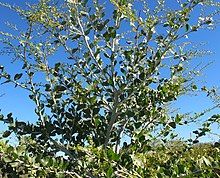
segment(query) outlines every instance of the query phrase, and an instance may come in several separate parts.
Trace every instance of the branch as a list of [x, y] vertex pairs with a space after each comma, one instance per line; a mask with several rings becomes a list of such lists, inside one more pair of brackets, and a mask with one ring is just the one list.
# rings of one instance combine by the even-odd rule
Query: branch
[[126, 120], [124, 120], [123, 124], [122, 124], [120, 129], [118, 133], [118, 138], [116, 142], [115, 151], [117, 154], [118, 152], [118, 148], [120, 145], [121, 138], [125, 129], [126, 124], [128, 123], [128, 119]]
[[[81, 33], [81, 34], [83, 37], [86, 44], [87, 49], [88, 47], [89, 52], [93, 59], [94, 59], [95, 63], [100, 71], [103, 71], [102, 67], [101, 67], [96, 58], [89, 44], [88, 37], [85, 33], [83, 26], [80, 20], [79, 15], [78, 8], [77, 10], [76, 4], [74, 4], [77, 14], [77, 21], [80, 27]], [[107, 80], [108, 80], [108, 77], [104, 74], [103, 74]], [[107, 74], [109, 75], [108, 72]], [[110, 75], [109, 77], [111, 77]]]
[[59, 150], [63, 152], [67, 155], [74, 160], [76, 159], [76, 156], [75, 156], [68, 150], [62, 145], [56, 142], [56, 141], [51, 138], [49, 138], [52, 143], [58, 148], [59, 148]]
[[119, 103], [118, 98], [118, 92], [116, 92], [115, 94], [114, 92], [113, 103], [114, 103], [113, 107], [111, 111], [111, 116], [108, 128], [107, 129], [106, 137], [104, 145], [104, 149], [105, 148], [107, 147], [109, 142], [112, 129], [114, 124], [117, 119], [118, 116], [117, 109]]

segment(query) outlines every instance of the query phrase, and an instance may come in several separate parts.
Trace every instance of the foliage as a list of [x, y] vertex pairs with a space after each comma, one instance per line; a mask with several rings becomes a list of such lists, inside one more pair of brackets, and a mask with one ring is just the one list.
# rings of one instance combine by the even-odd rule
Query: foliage
[[[177, 126], [197, 121], [199, 117], [210, 109], [189, 118], [186, 114], [176, 113], [171, 114], [169, 105], [183, 95], [200, 90], [193, 80], [197, 74], [194, 70], [189, 68], [191, 59], [205, 51], [194, 50], [187, 41], [187, 37], [203, 28], [213, 28], [219, 11], [217, 2], [208, 0], [188, 0], [181, 3], [177, 2], [175, 7], [166, 7], [164, 0], [158, 0], [156, 5], [153, 9], [144, 1], [129, 1], [123, 0], [106, 2], [112, 9], [111, 13], [107, 11], [104, 4], [95, 1], [81, 1], [55, 2], [48, 0], [40, 0], [39, 3], [30, 5], [26, 9], [1, 3], [1, 5], [17, 12], [27, 24], [27, 30], [11, 34], [7, 32], [2, 32], [1, 42], [7, 47], [5, 52], [14, 55], [14, 62], [23, 65], [18, 73], [12, 75], [4, 66], [0, 66], [0, 79], [5, 83], [11, 83], [29, 92], [29, 98], [36, 104], [35, 112], [38, 118], [36, 123], [27, 123], [14, 118], [12, 113], [0, 116], [0, 120], [8, 124], [8, 130], [1, 135], [6, 139], [11, 133], [15, 134], [19, 141], [18, 146], [13, 147], [3, 142], [2, 147], [3, 156], [1, 161], [5, 166], [1, 169], [2, 173], [10, 173], [9, 176], [28, 175], [32, 176], [81, 177], [179, 177], [190, 176], [197, 173], [201, 176], [219, 176], [218, 172], [219, 148], [209, 145], [192, 146], [203, 136], [210, 132], [211, 125], [219, 122], [219, 115], [214, 115], [202, 123], [202, 127], [194, 131], [195, 139], [190, 139], [185, 143], [178, 144], [171, 142], [176, 136], [173, 132]], [[217, 98], [215, 90], [204, 87], [200, 89], [210, 96]], [[219, 107], [218, 102], [213, 108]]]
[[1, 142], [0, 151], [1, 155], [1, 159], [0, 163], [1, 165], [0, 172], [2, 176], [7, 177], [19, 177], [19, 175], [21, 175], [25, 177], [40, 177], [45, 176], [64, 177], [70, 175], [74, 175], [74, 173], [71, 173], [67, 171], [69, 165], [67, 161], [66, 161], [61, 157], [56, 156], [58, 157], [49, 156], [45, 157], [40, 154], [35, 152], [38, 149], [36, 148], [41, 149], [43, 148], [38, 145], [36, 145], [36, 144], [33, 140], [29, 139], [21, 139], [18, 146], [12, 146], [4, 142]]
[[197, 144], [191, 147], [187, 146], [184, 142], [176, 141], [170, 142], [164, 145], [159, 145], [152, 147], [147, 146], [147, 150], [140, 150], [136, 151], [135, 145], [129, 147], [129, 149], [124, 149], [118, 154], [111, 149], [105, 151], [100, 148], [96, 148], [89, 146], [76, 148], [76, 149], [85, 155], [77, 160], [77, 167], [69, 162], [67, 158], [59, 156], [52, 155], [45, 157], [38, 153], [33, 154], [34, 150], [40, 146], [35, 143], [30, 138], [22, 139], [18, 146], [13, 147], [2, 141], [0, 149], [1, 157], [0, 163], [1, 165], [1, 175], [5, 176], [14, 177], [21, 175], [29, 177], [81, 177], [85, 176], [104, 177], [176, 177], [190, 177], [194, 176], [205, 177], [220, 177], [219, 156], [220, 152], [219, 145], [214, 145], [209, 143], [203, 144]]

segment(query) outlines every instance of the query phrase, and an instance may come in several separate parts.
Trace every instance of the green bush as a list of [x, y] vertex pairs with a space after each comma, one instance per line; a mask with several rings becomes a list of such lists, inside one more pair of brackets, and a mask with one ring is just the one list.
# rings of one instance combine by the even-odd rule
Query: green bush
[[[219, 115], [214, 115], [200, 122], [200, 117], [219, 106], [218, 101], [219, 97], [215, 89], [197, 86], [195, 80], [199, 71], [193, 69], [192, 59], [205, 53], [189, 44], [187, 37], [197, 33], [200, 29], [213, 28], [217, 25], [219, 10], [219, 3], [208, 0], [189, 0], [175, 2], [174, 6], [169, 7], [168, 1], [158, 0], [155, 5], [144, 1], [114, 0], [104, 2], [92, 1], [59, 1], [42, 0], [25, 8], [2, 3], [0, 4], [18, 13], [26, 25], [27, 30], [22, 30], [15, 33], [1, 32], [1, 41], [5, 47], [5, 54], [9, 54], [14, 60], [14, 64], [22, 64], [20, 71], [15, 74], [10, 73], [4, 66], [0, 66], [0, 80], [5, 84], [12, 84], [25, 90], [29, 93], [29, 98], [35, 105], [36, 122], [31, 123], [22, 121], [14, 117], [13, 112], [6, 115], [0, 115], [0, 120], [8, 125], [8, 129], [2, 134], [0, 168], [3, 177], [126, 177], [142, 177], [220, 177], [219, 158], [219, 149], [218, 144], [198, 144], [200, 138], [210, 133], [213, 124], [219, 124]], [[214, 106], [194, 115], [184, 114], [172, 112], [170, 105], [185, 94], [203, 92], [216, 101]], [[184, 141], [176, 141], [175, 128], [199, 121], [201, 126], [194, 131], [194, 137]], [[12, 133], [18, 140], [17, 146], [12, 146], [6, 141]]]

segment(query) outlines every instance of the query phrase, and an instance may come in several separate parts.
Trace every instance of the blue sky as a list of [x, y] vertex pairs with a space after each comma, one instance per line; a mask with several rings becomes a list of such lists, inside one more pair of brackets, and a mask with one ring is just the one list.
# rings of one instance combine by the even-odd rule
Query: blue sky
[[[220, 79], [219, 75], [220, 67], [220, 58], [219, 60], [220, 52], [220, 47], [219, 43], [220, 39], [220, 27], [210, 31], [206, 30], [202, 30], [190, 36], [190, 40], [196, 43], [203, 42], [208, 43], [202, 48], [209, 50], [214, 53], [195, 60], [198, 61], [202, 61], [204, 64], [209, 61], [213, 61], [213, 63], [205, 70], [200, 78], [198, 78], [201, 87], [204, 83], [204, 85], [213, 86], [220, 86]], [[12, 112], [15, 117], [24, 121], [28, 121], [33, 122], [36, 118], [34, 111], [34, 106], [33, 101], [29, 100], [28, 93], [22, 89], [16, 88], [12, 85], [9, 84], [0, 86], [0, 94], [6, 94], [0, 98], [0, 109], [2, 109], [2, 113], [6, 114]], [[180, 112], [190, 112], [201, 111], [207, 107], [211, 106], [212, 102], [203, 95], [197, 96], [184, 96], [179, 99], [174, 105], [176, 108], [180, 108]], [[0, 11], [2, 15], [0, 17], [0, 31], [7, 31], [8, 29], [5, 24], [5, 21], [9, 21], [18, 25], [18, 27], [23, 28], [25, 27], [25, 25], [14, 12], [12, 12], [4, 8], [0, 7]], [[10, 56], [0, 56], [0, 64], [4, 65], [7, 69], [13, 73], [19, 72], [19, 68], [16, 63], [13, 67], [10, 63], [11, 59]], [[184, 137], [188, 137], [190, 132], [196, 127], [191, 125], [190, 127], [178, 128], [178, 132]], [[24, 6], [24, 1], [1, 0], [1, 2], [5, 2], [19, 5]], [[217, 127], [215, 125], [214, 132], [220, 133]], [[202, 140], [205, 141], [209, 141], [211, 138], [207, 137]], [[0, 130], [2, 130], [6, 127], [0, 124]], [[220, 111], [216, 110], [209, 114], [217, 113]], [[214, 137], [215, 140], [220, 138]], [[31, 2], [37, 2], [35, 1], [28, 1]]]

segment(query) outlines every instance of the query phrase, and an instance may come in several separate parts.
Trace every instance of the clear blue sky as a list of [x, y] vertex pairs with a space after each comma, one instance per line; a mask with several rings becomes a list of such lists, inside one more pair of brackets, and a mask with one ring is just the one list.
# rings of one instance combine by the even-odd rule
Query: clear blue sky
[[[219, 27], [211, 31], [203, 30], [197, 33], [194, 33], [190, 39], [191, 41], [198, 42], [207, 42], [207, 45], [203, 47], [213, 52], [213, 54], [208, 56], [203, 57], [198, 60], [203, 61], [204, 65], [208, 61], [213, 61], [213, 64], [206, 69], [203, 74], [202, 77], [198, 78], [199, 80], [206, 81], [205, 85], [212, 86], [220, 86], [220, 73], [219, 75], [220, 67], [220, 47], [219, 43], [220, 39], [220, 29]], [[34, 114], [34, 105], [30, 99], [29, 101], [28, 93], [22, 89], [16, 88], [8, 84], [0, 87], [0, 95], [4, 93], [6, 94], [0, 98], [0, 109], [2, 109], [2, 113], [6, 114], [12, 112], [15, 117], [24, 121], [28, 121], [33, 122], [36, 117]], [[180, 98], [176, 104], [175, 102], [175, 107], [179, 107], [181, 112], [200, 111], [206, 108], [212, 104], [206, 97], [202, 96], [193, 97], [185, 96]], [[7, 31], [8, 29], [4, 23], [5, 21], [9, 21], [16, 24], [22, 28], [26, 26], [15, 13], [10, 11], [7, 9], [0, 7], [0, 11], [2, 15], [0, 17], [0, 31]], [[0, 63], [13, 73], [19, 72], [19, 67], [15, 65], [12, 66], [10, 63], [11, 59], [9, 56], [0, 56]], [[190, 132], [196, 127], [190, 126], [191, 127], [178, 128], [178, 132], [184, 137], [188, 137]], [[24, 6], [24, 1], [2, 0], [0, 1], [19, 5]], [[212, 141], [208, 136], [202, 140], [205, 141]], [[218, 132], [220, 135], [220, 132], [217, 127], [214, 127], [214, 132]], [[3, 130], [5, 127], [0, 122], [0, 130]], [[211, 113], [220, 113], [217, 109]], [[30, 3], [37, 1], [29, 1]], [[215, 139], [219, 139], [216, 136]]]

